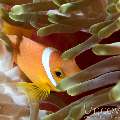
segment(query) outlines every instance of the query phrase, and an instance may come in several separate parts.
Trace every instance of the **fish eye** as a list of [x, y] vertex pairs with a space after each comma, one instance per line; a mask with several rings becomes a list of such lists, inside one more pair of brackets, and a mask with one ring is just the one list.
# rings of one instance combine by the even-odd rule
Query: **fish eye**
[[56, 76], [60, 78], [64, 76], [63, 72], [60, 70], [56, 70], [55, 73]]
[[59, 71], [57, 71], [55, 72], [56, 76], [60, 77], [61, 76], [61, 72]]

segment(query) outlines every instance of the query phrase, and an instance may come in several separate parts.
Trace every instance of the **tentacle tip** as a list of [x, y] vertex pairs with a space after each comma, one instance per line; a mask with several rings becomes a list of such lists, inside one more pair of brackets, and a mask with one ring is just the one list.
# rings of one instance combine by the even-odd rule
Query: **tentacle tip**
[[47, 16], [48, 14], [48, 17], [54, 17], [54, 13], [52, 12], [48, 12]]
[[67, 3], [62, 5], [61, 6], [59, 9], [60, 12], [63, 13], [68, 13], [69, 12], [69, 8], [71, 8], [72, 4], [71, 3]]
[[22, 5], [16, 5], [11, 8], [11, 13], [18, 15], [22, 14], [24, 11], [21, 6]]
[[39, 36], [43, 37], [47, 35], [44, 31], [43, 29], [39, 29], [37, 32], [37, 36]]
[[97, 34], [97, 30], [96, 32], [95, 29], [94, 24], [91, 28], [90, 26], [89, 33], [94, 34], [98, 35]]
[[11, 12], [9, 12], [9, 16], [12, 20], [17, 21], [15, 18], [14, 14]]
[[101, 51], [96, 50], [96, 48], [93, 48], [92, 51], [95, 55], [99, 56], [103, 56], [107, 55], [105, 51], [103, 50], [99, 50]]

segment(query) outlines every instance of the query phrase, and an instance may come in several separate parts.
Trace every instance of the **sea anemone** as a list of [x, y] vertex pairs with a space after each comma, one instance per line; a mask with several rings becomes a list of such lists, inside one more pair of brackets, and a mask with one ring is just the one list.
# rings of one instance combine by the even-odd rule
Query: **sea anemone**
[[[0, 0], [2, 6], [1, 9], [1, 23], [4, 27], [4, 21], [14, 26], [14, 29], [11, 34], [9, 26], [7, 26], [7, 29], [2, 29], [0, 37], [2, 42], [6, 47], [10, 54], [12, 54], [12, 47], [8, 35], [16, 35], [19, 42], [22, 39], [21, 36], [26, 36], [39, 43], [43, 43], [50, 46], [57, 48], [63, 52], [62, 57], [65, 61], [75, 58], [80, 67], [83, 66], [82, 63], [85, 65], [81, 71], [71, 76], [64, 79], [60, 82], [57, 87], [62, 93], [51, 92], [50, 96], [46, 100], [40, 101], [40, 108], [46, 110], [53, 112], [42, 119], [47, 120], [91, 120], [95, 119], [98, 120], [119, 119], [120, 115], [119, 111], [120, 105], [120, 67], [120, 30], [119, 32], [120, 26], [120, 0], [59, 0], [23, 0], [18, 0], [8, 1]], [[38, 106], [32, 105], [30, 103], [30, 110], [34, 111], [34, 113], [30, 114], [31, 120], [37, 119]], [[88, 60], [92, 60], [89, 65], [84, 63], [90, 61]], [[20, 76], [23, 82], [27, 79]], [[82, 35], [88, 36], [83, 40]], [[59, 43], [61, 37], [62, 39], [61, 45]], [[8, 61], [5, 63], [1, 63], [7, 65], [8, 65]], [[13, 66], [17, 66], [12, 64], [12, 69], [14, 69]], [[7, 84], [5, 80], [3, 83]], [[56, 38], [56, 41], [52, 40]], [[7, 58], [10, 59], [10, 56]]]

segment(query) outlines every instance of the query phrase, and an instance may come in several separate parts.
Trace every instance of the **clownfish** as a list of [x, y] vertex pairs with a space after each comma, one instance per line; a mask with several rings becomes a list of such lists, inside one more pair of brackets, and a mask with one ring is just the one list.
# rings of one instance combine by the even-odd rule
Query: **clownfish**
[[74, 59], [69, 60], [65, 61], [61, 58], [61, 53], [57, 50], [53, 48], [45, 46], [42, 44], [36, 42], [25, 36], [22, 36], [22, 39], [18, 45], [17, 43], [14, 36], [12, 35], [10, 35], [10, 31], [15, 32], [16, 29], [12, 30], [12, 26], [8, 25], [5, 22], [4, 31], [6, 33], [7, 33], [13, 45], [13, 51], [14, 57], [13, 59], [15, 63], [24, 74], [29, 78], [30, 82], [21, 82], [17, 83], [17, 86], [21, 88], [28, 97], [33, 101], [38, 101], [46, 98], [50, 93], [50, 91], [54, 91], [59, 92], [59, 91], [56, 87], [60, 82], [63, 78], [70, 76], [75, 73], [80, 71], [80, 69], [77, 65]]
[[[76, 63], [74, 59], [68, 60], [69, 61], [64, 61], [61, 57], [61, 53], [57, 50], [53, 48], [44, 46], [44, 45], [31, 40], [31, 39], [24, 37], [22, 37], [22, 39], [19, 45], [19, 47], [17, 47], [19, 52], [16, 53], [16, 49], [14, 50], [16, 55], [13, 56], [15, 56], [14, 60], [17, 65], [24, 74], [28, 77], [31, 82], [19, 82], [17, 85], [24, 90], [25, 94], [27, 94], [31, 100], [38, 101], [47, 97], [50, 93], [50, 91], [58, 91], [56, 87], [62, 79], [71, 75], [79, 71], [81, 71], [80, 70]], [[11, 40], [15, 38], [9, 36], [9, 37]]]

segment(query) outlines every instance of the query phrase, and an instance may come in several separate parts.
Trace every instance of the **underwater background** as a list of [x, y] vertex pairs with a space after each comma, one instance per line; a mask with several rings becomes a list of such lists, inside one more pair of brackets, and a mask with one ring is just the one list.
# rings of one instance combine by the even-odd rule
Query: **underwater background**
[[[119, 120], [120, 114], [119, 107], [120, 109], [120, 35], [120, 0], [0, 0], [0, 73], [0, 120]], [[41, 68], [38, 68], [37, 59], [38, 52], [43, 53], [37, 49], [39, 45], [43, 46], [57, 49], [60, 52], [60, 56], [55, 54], [52, 58], [50, 67], [53, 66], [50, 70], [58, 65], [57, 72], [55, 72], [57, 76], [54, 78], [54, 70], [52, 75], [58, 85], [53, 86], [47, 77], [45, 71]], [[33, 79], [39, 78], [39, 69], [42, 69], [40, 72], [41, 81], [37, 81]], [[71, 73], [66, 73], [59, 68], [63, 68]], [[73, 67], [73, 61], [77, 62]], [[42, 61], [38, 55], [40, 62]], [[46, 58], [43, 62], [48, 60]], [[57, 81], [57, 77], [60, 77]]]

